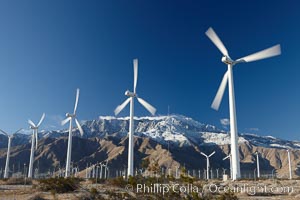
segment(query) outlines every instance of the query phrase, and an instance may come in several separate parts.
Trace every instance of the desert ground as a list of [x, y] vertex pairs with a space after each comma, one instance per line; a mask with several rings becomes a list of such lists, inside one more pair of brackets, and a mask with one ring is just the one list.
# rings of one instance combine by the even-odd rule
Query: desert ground
[[[192, 180], [184, 178], [177, 180], [172, 179], [164, 180], [158, 178], [142, 179], [132, 178], [128, 180], [120, 178], [104, 180], [89, 180], [80, 179], [75, 187], [68, 191], [60, 190], [70, 183], [59, 182], [55, 182], [56, 186], [45, 187], [45, 183], [38, 180], [28, 181], [26, 183], [21, 180], [0, 180], [0, 200], [36, 200], [51, 199], [64, 200], [107, 199], [248, 199], [252, 200], [261, 199], [280, 200], [285, 199], [290, 200], [295, 199], [300, 199], [300, 180], [283, 180], [277, 179], [269, 180], [250, 180], [228, 181], [214, 180], [206, 181]], [[59, 180], [63, 181], [66, 180], [62, 178]], [[51, 181], [57, 181], [55, 178]]]

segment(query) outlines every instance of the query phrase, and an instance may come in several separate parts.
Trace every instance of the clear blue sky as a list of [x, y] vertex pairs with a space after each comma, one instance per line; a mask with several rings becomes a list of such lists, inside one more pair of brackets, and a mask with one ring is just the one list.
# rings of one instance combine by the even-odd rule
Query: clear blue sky
[[[165, 115], [169, 104], [171, 112], [189, 116], [204, 123], [209, 123], [222, 127], [219, 119], [228, 118], [228, 95], [227, 90], [218, 113], [210, 107], [226, 67], [220, 60], [222, 55], [206, 36], [205, 32], [210, 25], [215, 29], [229, 51], [232, 58], [236, 59], [279, 43], [282, 45], [282, 56], [246, 64], [241, 64], [234, 68], [235, 88], [239, 132], [249, 132], [252, 128], [260, 130], [254, 132], [263, 135], [271, 135], [282, 138], [300, 140], [300, 64], [299, 60], [300, 34], [300, 1], [262, 1], [258, 0], [238, 1], [148, 1], [144, 0], [114, 1], [71, 1], [30, 0], [26, 1], [0, 1], [0, 67], [1, 71], [0, 86], [0, 128], [11, 132], [20, 127], [28, 127], [27, 118], [37, 122], [43, 111], [47, 115], [42, 128], [48, 129], [59, 127], [58, 122], [65, 114], [73, 109], [76, 87], [81, 89], [78, 111], [78, 119], [94, 119], [101, 115], [112, 115], [116, 106], [125, 100], [124, 93], [126, 89], [132, 89], [133, 75], [132, 58], [139, 58], [139, 77], [137, 90], [139, 95], [156, 107], [159, 115]], [[136, 114], [140, 116], [148, 115], [141, 106], [136, 104]], [[128, 107], [120, 116], [126, 116], [129, 111]]]

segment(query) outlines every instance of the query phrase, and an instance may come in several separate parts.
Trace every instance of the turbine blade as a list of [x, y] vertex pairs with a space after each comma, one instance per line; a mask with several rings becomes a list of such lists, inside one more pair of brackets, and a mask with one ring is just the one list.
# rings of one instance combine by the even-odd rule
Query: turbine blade
[[75, 117], [75, 122], [78, 128], [81, 135], [82, 136], [83, 136], [83, 132], [84, 133], [82, 128], [80, 124], [76, 118]]
[[13, 135], [21, 131], [22, 130], [24, 129], [22, 128], [20, 128], [20, 129], [13, 133]]
[[271, 57], [276, 56], [281, 54], [281, 48], [279, 44], [274, 46], [273, 46], [269, 48], [258, 52], [244, 57], [237, 60], [236, 62], [250, 62], [259, 60], [264, 59]]
[[45, 117], [45, 113], [43, 113], [41, 118], [37, 126], [38, 128], [40, 126], [43, 121]]
[[228, 156], [227, 156], [224, 158], [222, 159], [224, 160], [228, 159], [230, 156], [229, 154]]
[[211, 106], [213, 109], [218, 110], [223, 96], [227, 83], [228, 79], [228, 70], [224, 75], [218, 90]]
[[199, 153], [206, 157], [208, 156], [202, 152]]
[[35, 127], [36, 126], [29, 118], [28, 123], [33, 127]]
[[72, 117], [68, 117], [62, 121], [61, 124], [63, 126], [72, 119], [70, 118]]
[[117, 115], [125, 108], [125, 107], [130, 101], [130, 97], [124, 101], [121, 105], [117, 106], [117, 107], [114, 112], [116, 116]]
[[223, 55], [228, 56], [228, 52], [224, 45], [218, 36], [211, 27], [206, 31], [206, 34], [209, 38], [222, 53]]
[[215, 151], [211, 153], [208, 157], [210, 157], [215, 154]]
[[73, 112], [75, 115], [77, 108], [79, 97], [79, 92], [80, 92], [79, 88], [77, 88], [76, 93], [76, 99], [75, 101], [74, 112]]
[[4, 135], [9, 136], [9, 134], [4, 131], [0, 129], [0, 133], [1, 131]]
[[136, 93], [136, 89], [138, 76], [138, 59], [134, 59], [133, 61], [134, 67], [134, 93]]
[[151, 105], [147, 102], [141, 98], [137, 97], [137, 99], [139, 102], [140, 103], [153, 115], [155, 115], [156, 109]]

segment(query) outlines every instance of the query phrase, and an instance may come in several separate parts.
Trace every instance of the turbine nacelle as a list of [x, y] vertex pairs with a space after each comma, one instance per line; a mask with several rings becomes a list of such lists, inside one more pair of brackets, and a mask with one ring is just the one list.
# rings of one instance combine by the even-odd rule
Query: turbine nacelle
[[68, 118], [69, 117], [73, 118], [77, 116], [74, 114], [66, 113], [66, 117]]
[[226, 56], [224, 55], [221, 60], [222, 62], [228, 65], [228, 64], [232, 65], [236, 63], [228, 56]]
[[128, 89], [126, 92], [125, 90], [125, 95], [129, 97], [136, 97], [136, 94], [132, 92], [131, 93]]
[[34, 126], [30, 125], [29, 128], [35, 130], [39, 129], [38, 128], [38, 126]]

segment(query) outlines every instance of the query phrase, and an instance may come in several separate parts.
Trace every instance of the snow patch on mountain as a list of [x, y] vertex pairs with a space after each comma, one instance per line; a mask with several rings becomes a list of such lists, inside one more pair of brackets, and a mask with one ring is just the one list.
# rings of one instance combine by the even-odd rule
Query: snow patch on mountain
[[[230, 135], [227, 133], [218, 133], [208, 132], [204, 132], [203, 134], [202, 132], [202, 136], [204, 144], [224, 145], [229, 144], [231, 143], [230, 139]], [[247, 140], [244, 139], [246, 138], [240, 137], [239, 136], [238, 142], [239, 144], [248, 142], [247, 141]]]

